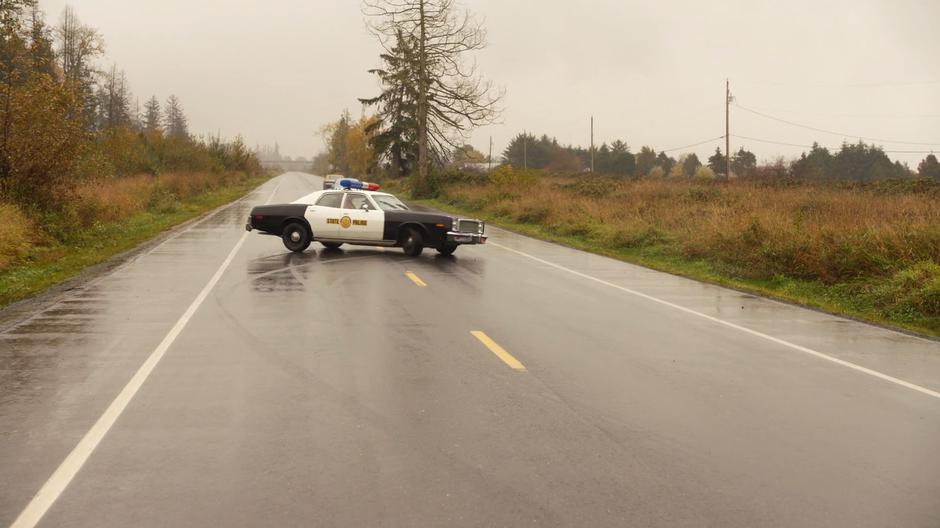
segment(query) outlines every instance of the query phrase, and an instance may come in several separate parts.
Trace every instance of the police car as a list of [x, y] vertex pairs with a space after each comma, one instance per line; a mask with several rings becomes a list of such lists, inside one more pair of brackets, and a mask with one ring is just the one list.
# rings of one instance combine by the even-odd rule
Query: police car
[[461, 244], [484, 244], [488, 238], [484, 233], [484, 221], [473, 219], [457, 218], [442, 214], [414, 211], [393, 195], [379, 191], [379, 185], [345, 177], [337, 182], [335, 188], [315, 192], [288, 204], [256, 206], [251, 211], [245, 228], [249, 231], [256, 230], [264, 234], [279, 236], [287, 249], [296, 252], [304, 252], [314, 240], [327, 248], [336, 249], [345, 244], [373, 246], [401, 247], [408, 256], [419, 256], [425, 247], [435, 248], [440, 254], [451, 255]]

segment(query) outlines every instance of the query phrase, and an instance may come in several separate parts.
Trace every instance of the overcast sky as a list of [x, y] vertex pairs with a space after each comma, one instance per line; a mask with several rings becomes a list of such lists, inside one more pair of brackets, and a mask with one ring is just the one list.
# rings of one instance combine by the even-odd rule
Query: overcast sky
[[[724, 81], [727, 76], [739, 104], [793, 122], [842, 133], [896, 141], [937, 143], [933, 146], [883, 142], [886, 150], [940, 150], [940, 32], [940, 4], [937, 0], [643, 1], [617, 0], [463, 0], [463, 6], [485, 19], [490, 46], [476, 57], [481, 72], [505, 90], [503, 123], [475, 131], [471, 143], [485, 153], [491, 135], [496, 155], [521, 130], [553, 136], [563, 143], [588, 144], [590, 115], [595, 115], [597, 142], [624, 139], [636, 152], [642, 144], [662, 150], [724, 135]], [[379, 86], [366, 70], [379, 65], [378, 45], [365, 28], [358, 0], [241, 0], [194, 2], [190, 0], [39, 0], [51, 22], [57, 22], [64, 5], [71, 4], [82, 21], [99, 29], [107, 41], [107, 59], [126, 71], [135, 94], [143, 101], [153, 93], [163, 100], [173, 92], [181, 98], [194, 133], [243, 134], [250, 145], [279, 142], [283, 154], [310, 156], [323, 148], [316, 131], [346, 108], [359, 115], [357, 98], [376, 94]], [[790, 126], [732, 108], [732, 134], [785, 143], [840, 145], [843, 137]], [[797, 156], [801, 148], [733, 138], [733, 151], [743, 144], [763, 159]], [[721, 140], [687, 150], [708, 156]], [[890, 154], [915, 165], [924, 154]]]

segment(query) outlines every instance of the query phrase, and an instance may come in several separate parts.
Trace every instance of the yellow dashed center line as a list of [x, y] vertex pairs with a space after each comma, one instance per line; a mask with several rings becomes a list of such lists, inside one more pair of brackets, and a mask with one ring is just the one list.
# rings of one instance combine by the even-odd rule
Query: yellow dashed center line
[[518, 360], [494, 341], [482, 331], [471, 331], [470, 333], [492, 352], [511, 368], [518, 371], [527, 371], [526, 367]]
[[410, 271], [406, 271], [405, 274], [410, 280], [420, 287], [425, 287], [428, 285], [414, 273]]

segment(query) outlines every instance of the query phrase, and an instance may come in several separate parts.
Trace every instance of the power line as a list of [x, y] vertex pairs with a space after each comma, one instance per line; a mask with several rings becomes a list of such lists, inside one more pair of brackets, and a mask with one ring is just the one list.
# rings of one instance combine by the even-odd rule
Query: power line
[[812, 148], [812, 145], [797, 144], [757, 138], [734, 134], [733, 137], [746, 140], [754, 141], [771, 144], [804, 148]]
[[772, 109], [765, 108], [751, 107], [751, 109], [763, 112], [775, 113], [780, 112], [790, 114], [797, 114], [805, 116], [811, 116], [815, 118], [830, 118], [834, 117], [839, 118], [876, 119], [936, 119], [940, 118], [940, 114], [865, 114], [849, 113], [807, 112], [803, 110], [785, 109], [776, 108]]
[[736, 107], [759, 116], [793, 126], [831, 135], [839, 136], [844, 138], [848, 137], [857, 138], [865, 140], [886, 143], [927, 146], [940, 146], [940, 143], [918, 142], [882, 139], [852, 134], [845, 134], [798, 123], [770, 115], [735, 103]]
[[679, 150], [685, 149], [713, 142], [719, 140], [723, 139], [726, 137], [723, 135], [717, 137], [695, 143], [674, 148], [661, 150], [660, 152], [664, 153]]
[[758, 81], [744, 81], [736, 80], [736, 84], [788, 87], [789, 86], [798, 86], [816, 88], [859, 88], [916, 86], [940, 84], [940, 80], [925, 80], [905, 82], [879, 82], [857, 83], [815, 83], [797, 82], [775, 81], [762, 82]]

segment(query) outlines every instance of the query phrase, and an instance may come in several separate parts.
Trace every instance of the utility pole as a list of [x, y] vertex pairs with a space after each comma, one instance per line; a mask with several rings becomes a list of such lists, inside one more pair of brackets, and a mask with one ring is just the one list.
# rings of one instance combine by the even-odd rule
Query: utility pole
[[730, 91], [730, 81], [726, 78], [726, 132], [725, 136], [726, 142], [726, 178], [731, 179], [731, 161], [730, 138], [730, 105], [732, 98]]
[[595, 169], [594, 158], [594, 118], [592, 114], [590, 122], [591, 122], [590, 139], [590, 157], [591, 173], [593, 174]]
[[492, 147], [493, 145], [492, 136], [490, 136], [489, 140], [489, 144], [488, 165], [488, 170], [489, 172], [492, 168]]
[[524, 131], [523, 138], [524, 160], [524, 170], [527, 170], [527, 131]]

